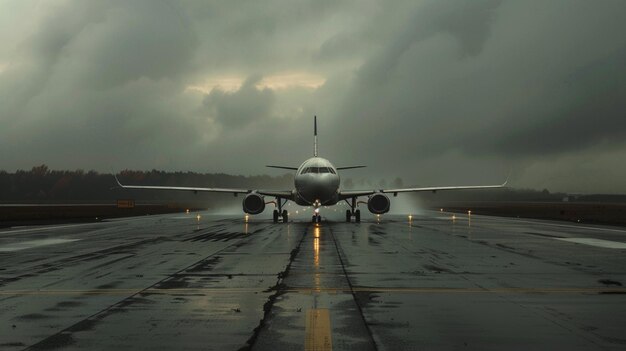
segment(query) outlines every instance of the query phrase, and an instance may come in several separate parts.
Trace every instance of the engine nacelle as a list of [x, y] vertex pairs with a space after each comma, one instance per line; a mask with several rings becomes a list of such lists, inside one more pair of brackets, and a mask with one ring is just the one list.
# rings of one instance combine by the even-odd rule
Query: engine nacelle
[[390, 201], [388, 197], [382, 193], [376, 193], [370, 196], [369, 195], [367, 206], [368, 204], [368, 209], [371, 213], [376, 214], [383, 214], [389, 212], [390, 208]]
[[251, 194], [246, 195], [242, 202], [244, 212], [250, 214], [254, 215], [259, 214], [263, 212], [265, 208], [265, 204], [264, 197], [258, 194], [254, 193], [249, 193]]

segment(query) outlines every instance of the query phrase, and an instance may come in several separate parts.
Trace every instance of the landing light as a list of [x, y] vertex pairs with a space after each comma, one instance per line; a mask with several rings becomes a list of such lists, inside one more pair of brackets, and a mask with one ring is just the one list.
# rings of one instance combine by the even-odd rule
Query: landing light
[[199, 213], [196, 217], [197, 221], [200, 221], [201, 217]]
[[443, 212], [443, 208], [440, 208], [440, 212]]
[[456, 218], [456, 217], [454, 214], [452, 217], [452, 220], [455, 220]]
[[247, 213], [245, 216], [245, 222], [248, 222], [249, 218], [249, 216]]
[[189, 214], [190, 210], [188, 209], [186, 209], [186, 214]]
[[408, 215], [409, 222], [410, 221], [412, 221], [412, 215]]

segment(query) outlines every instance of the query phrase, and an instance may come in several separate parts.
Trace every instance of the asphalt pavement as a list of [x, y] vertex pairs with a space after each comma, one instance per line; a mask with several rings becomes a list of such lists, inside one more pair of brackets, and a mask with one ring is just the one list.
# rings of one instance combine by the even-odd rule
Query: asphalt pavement
[[310, 216], [292, 213], [288, 224], [273, 224], [267, 214], [249, 217], [194, 213], [137, 217], [84, 224], [7, 228], [0, 230], [0, 350], [75, 350], [79, 349], [188, 350], [517, 350], [603, 350], [626, 349], [626, 228], [585, 224], [422, 211], [409, 215], [366, 216], [361, 223], [344, 223], [334, 210], [319, 224], [309, 223]]

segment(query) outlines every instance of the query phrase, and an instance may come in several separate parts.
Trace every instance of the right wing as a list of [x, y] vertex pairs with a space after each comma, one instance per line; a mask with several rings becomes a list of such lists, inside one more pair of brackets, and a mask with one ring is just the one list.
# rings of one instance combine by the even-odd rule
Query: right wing
[[[235, 195], [240, 194], [246, 194], [254, 192], [256, 190], [247, 189], [225, 188], [214, 188], [192, 187], [162, 186], [149, 186], [127, 185], [122, 185], [116, 175], [114, 175], [117, 183], [121, 188], [130, 189], [157, 190], [187, 191], [191, 191], [195, 193], [202, 192], [231, 193]], [[293, 191], [289, 190], [258, 190], [257, 193], [261, 195], [293, 200], [294, 198]]]
[[120, 187], [127, 189], [133, 189], [156, 190], [176, 190], [181, 191], [204, 192], [232, 193], [236, 195], [237, 194], [244, 194], [252, 192], [252, 190], [245, 189], [223, 188], [214, 188], [192, 187], [186, 187], [164, 186], [149, 186], [127, 185], [123, 185], [119, 180], [115, 174], [114, 176], [117, 183]]
[[266, 167], [273, 168], [281, 169], [294, 170], [298, 170], [298, 167], [281, 166], [271, 165], [266, 165]]

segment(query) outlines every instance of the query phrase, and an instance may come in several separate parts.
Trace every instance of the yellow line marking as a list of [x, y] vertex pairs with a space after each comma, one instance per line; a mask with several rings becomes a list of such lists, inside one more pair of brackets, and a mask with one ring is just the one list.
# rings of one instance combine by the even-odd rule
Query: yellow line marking
[[[537, 293], [548, 294], [589, 293], [615, 293], [626, 294], [626, 288], [578, 288], [574, 287], [570, 288], [525, 288], [521, 287], [515, 288], [453, 288], [419, 287], [356, 287], [351, 290], [344, 288], [288, 288], [283, 291], [287, 293], [299, 293], [304, 294], [325, 293], [329, 294], [359, 292], [377, 292], [425, 294], [432, 293], [498, 293], [521, 294]], [[133, 289], [128, 289], [108, 289], [48, 290], [0, 290], [0, 296], [27, 295], [71, 295], [75, 294], [88, 295], [114, 295], [135, 294], [139, 292], [150, 294], [161, 294], [168, 295], [173, 294], [196, 293], [240, 293], [267, 292], [261, 288], [175, 288], [171, 289], [155, 288], [143, 289], [139, 288]]]
[[305, 351], [332, 351], [332, 343], [330, 323], [330, 318], [328, 309], [309, 309], [306, 313]]

